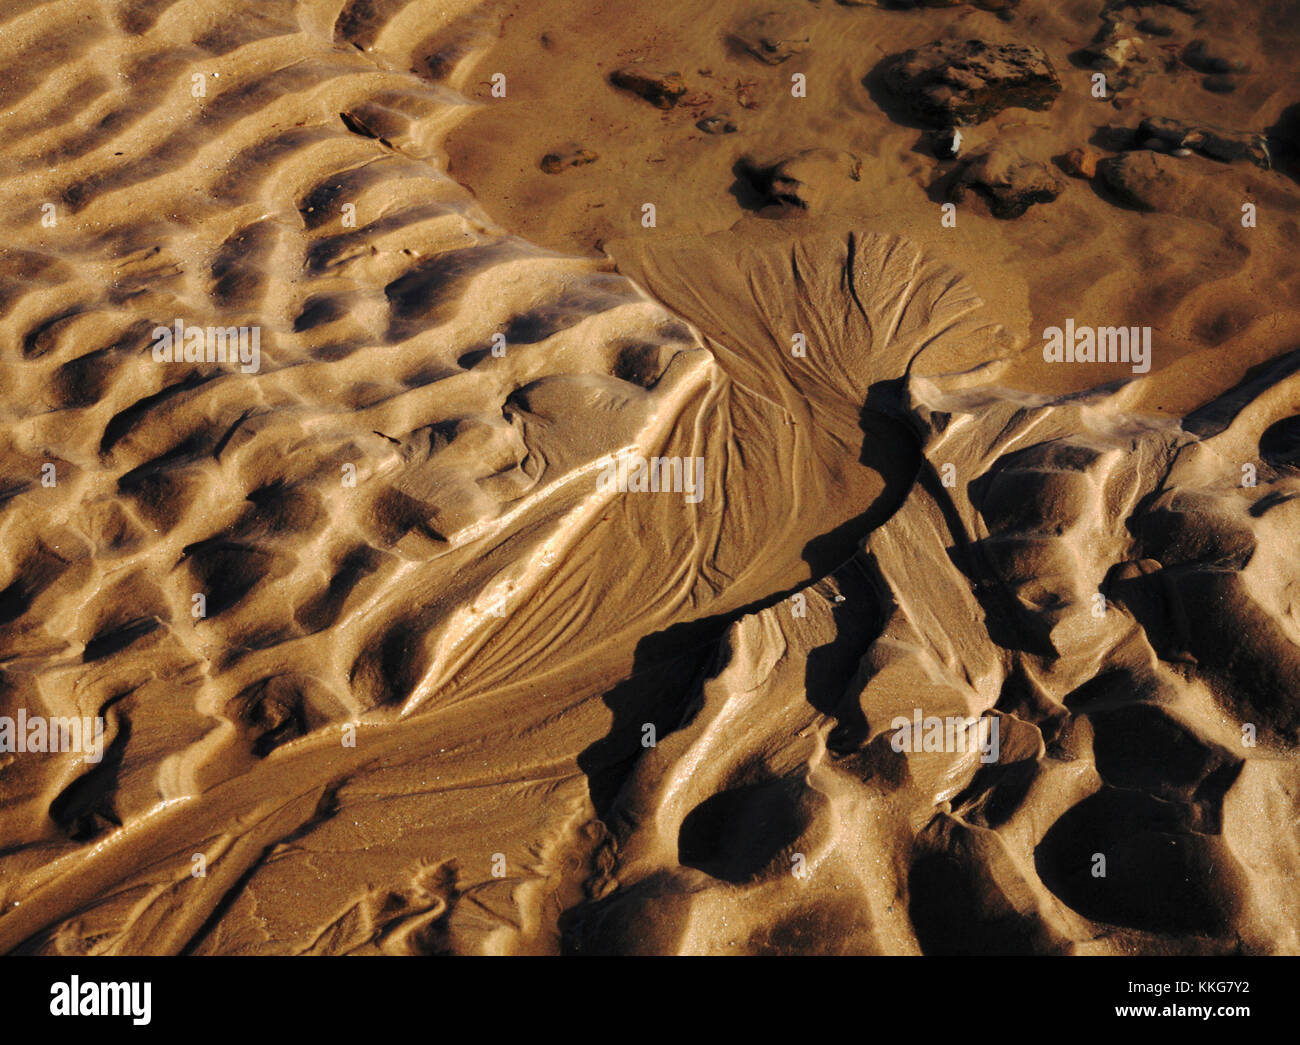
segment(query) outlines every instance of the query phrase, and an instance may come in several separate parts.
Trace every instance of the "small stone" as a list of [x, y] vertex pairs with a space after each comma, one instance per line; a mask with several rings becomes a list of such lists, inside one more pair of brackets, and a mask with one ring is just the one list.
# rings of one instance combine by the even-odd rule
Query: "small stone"
[[994, 144], [971, 155], [952, 187], [951, 198], [960, 203], [971, 191], [986, 201], [993, 216], [1004, 219], [1019, 218], [1033, 204], [1050, 202], [1058, 197], [1066, 186], [1046, 165], [1030, 159], [1004, 146]]
[[810, 34], [806, 25], [800, 18], [788, 12], [777, 12], [773, 11], [751, 18], [740, 25], [733, 34], [734, 39], [745, 51], [766, 64], [779, 64], [806, 50], [810, 42]]
[[723, 115], [712, 115], [703, 118], [697, 122], [696, 126], [705, 133], [713, 135], [734, 133], [738, 130], [737, 126]]
[[1186, 148], [1179, 148], [1172, 151], [1171, 155], [1181, 158], [1189, 157], [1193, 155], [1193, 150]]
[[1060, 165], [1065, 172], [1072, 176], [1090, 179], [1095, 176], [1100, 155], [1095, 149], [1086, 146], [1073, 149], [1062, 158]]
[[545, 155], [541, 160], [539, 166], [542, 171], [549, 174], [557, 174], [570, 168], [590, 164], [598, 158], [597, 154], [578, 145], [574, 144], [563, 149]]
[[619, 69], [611, 75], [610, 80], [613, 85], [642, 97], [661, 109], [671, 109], [687, 91], [687, 86], [679, 73], [653, 70], [634, 65]]

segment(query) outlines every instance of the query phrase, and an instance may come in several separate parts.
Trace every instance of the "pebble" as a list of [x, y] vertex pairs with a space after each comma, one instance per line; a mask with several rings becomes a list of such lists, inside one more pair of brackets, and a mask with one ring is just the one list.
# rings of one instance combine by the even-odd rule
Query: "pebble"
[[557, 174], [570, 168], [589, 164], [597, 160], [597, 154], [578, 145], [573, 145], [555, 152], [549, 153], [542, 158], [539, 164], [541, 171], [550, 174]]
[[1095, 176], [1100, 155], [1096, 150], [1090, 147], [1074, 148], [1062, 158], [1061, 167], [1069, 175], [1078, 177], [1091, 178]]
[[738, 130], [737, 126], [723, 115], [712, 115], [703, 118], [697, 122], [696, 126], [706, 134], [727, 134], [734, 133]]
[[656, 70], [633, 65], [616, 70], [610, 77], [610, 82], [617, 87], [638, 95], [661, 109], [671, 109], [687, 91], [687, 86], [679, 72]]

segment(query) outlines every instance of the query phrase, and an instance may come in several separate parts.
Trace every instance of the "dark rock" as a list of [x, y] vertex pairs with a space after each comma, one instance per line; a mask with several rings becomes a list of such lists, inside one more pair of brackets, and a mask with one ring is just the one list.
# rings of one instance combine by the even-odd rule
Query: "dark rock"
[[1007, 108], [1018, 107], [1041, 110], [1051, 107], [1062, 86], [1046, 54], [1037, 47], [1022, 45], [1001, 45], [973, 39], [961, 41], [938, 41], [896, 56], [887, 63], [883, 76], [885, 86], [906, 104], [917, 118], [932, 125], [945, 126], [981, 123]]
[[737, 44], [750, 54], [766, 64], [779, 64], [806, 50], [810, 41], [810, 34], [806, 24], [803, 20], [788, 12], [770, 12], [750, 18], [734, 31], [733, 38]]
[[687, 87], [680, 73], [654, 70], [633, 65], [619, 69], [611, 75], [610, 82], [615, 86], [634, 93], [662, 109], [671, 109], [687, 91]]
[[542, 171], [549, 174], [556, 174], [573, 167], [586, 165], [592, 163], [598, 158], [597, 154], [578, 145], [574, 144], [562, 149], [549, 153], [542, 158], [539, 165]]
[[986, 201], [993, 216], [1004, 219], [1020, 217], [1032, 204], [1050, 202], [1058, 197], [1066, 185], [1044, 164], [1031, 160], [1004, 146], [995, 145], [986, 147], [971, 155], [960, 172], [950, 192], [950, 198], [960, 203], [972, 190]]
[[1263, 169], [1271, 169], [1271, 159], [1265, 134], [1234, 131], [1208, 126], [1196, 125], [1164, 117], [1151, 117], [1142, 121], [1138, 133], [1138, 139], [1157, 138], [1170, 149], [1189, 148], [1211, 158], [1226, 162], [1246, 160]]

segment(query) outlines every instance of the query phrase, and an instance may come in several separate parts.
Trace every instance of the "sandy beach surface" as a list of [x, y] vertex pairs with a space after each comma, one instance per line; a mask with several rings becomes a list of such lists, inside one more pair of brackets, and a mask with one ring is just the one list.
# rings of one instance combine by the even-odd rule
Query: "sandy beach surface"
[[728, 0], [0, 0], [0, 474], [0, 954], [1298, 954], [1300, 930], [1300, 1]]

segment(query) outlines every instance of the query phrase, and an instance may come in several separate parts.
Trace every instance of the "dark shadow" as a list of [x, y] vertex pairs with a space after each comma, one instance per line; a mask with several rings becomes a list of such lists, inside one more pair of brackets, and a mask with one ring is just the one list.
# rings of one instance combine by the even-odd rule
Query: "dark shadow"
[[[959, 159], [954, 161], [939, 161], [947, 167], [937, 168], [933, 177], [926, 190], [927, 197], [932, 203], [940, 204], [952, 201], [952, 192], [953, 188], [966, 165], [963, 160]], [[918, 148], [912, 151], [920, 151]]]
[[458, 308], [470, 281], [505, 258], [517, 256], [519, 248], [507, 239], [500, 242], [473, 246], [423, 259], [415, 267], [392, 281], [384, 288], [390, 311], [389, 338], [403, 339], [448, 319]]
[[[75, 842], [88, 842], [123, 824], [116, 809], [115, 798], [119, 790], [119, 777], [125, 753], [132, 731], [129, 715], [122, 714], [118, 717], [116, 734], [103, 752], [101, 760], [85, 773], [75, 778], [50, 804], [49, 815], [64, 836]], [[106, 716], [108, 709], [129, 695], [130, 690], [111, 699], [97, 711], [99, 716]]]
[[679, 831], [678, 860], [681, 865], [701, 870], [713, 877], [736, 884], [750, 881], [769, 865], [784, 848], [794, 843], [806, 827], [806, 820], [800, 808], [801, 783], [794, 779], [771, 779], [733, 788], [713, 795], [701, 803], [684, 818]]
[[891, 91], [886, 84], [886, 75], [889, 69], [898, 59], [899, 55], [890, 55], [883, 58], [862, 78], [861, 82], [873, 103], [896, 125], [923, 130], [933, 130], [939, 128], [940, 124], [919, 118], [906, 103]]
[[976, 862], [968, 854], [954, 855], [936, 847], [919, 855], [913, 862], [908, 875], [909, 915], [923, 954], [980, 957], [1041, 954], [1044, 949], [1035, 925], [1028, 917], [990, 909], [989, 887], [982, 879]]
[[1233, 882], [1232, 859], [1216, 836], [1201, 833], [1190, 819], [1189, 808], [1143, 793], [1106, 787], [1066, 811], [1047, 832], [1033, 853], [1035, 868], [1044, 884], [1069, 907], [1095, 921], [1158, 933], [1216, 935], [1229, 931], [1238, 916], [1239, 904]]
[[1083, 47], [1070, 52], [1067, 56], [1067, 61], [1075, 68], [1092, 72], [1096, 70], [1093, 63], [1097, 60], [1095, 53], [1087, 47]]
[[1266, 134], [1274, 169], [1278, 170], [1295, 180], [1300, 181], [1300, 101], [1288, 107], [1281, 113], [1278, 121], [1267, 129]]
[[1292, 416], [1280, 420], [1272, 424], [1261, 436], [1259, 446], [1260, 456], [1268, 464], [1276, 468], [1300, 466], [1300, 416]]
[[1300, 369], [1300, 348], [1277, 358], [1263, 362], [1248, 369], [1240, 382], [1231, 389], [1188, 414], [1182, 424], [1182, 428], [1203, 441], [1223, 432], [1241, 411], [1271, 387], [1287, 379]]
[[747, 155], [737, 160], [732, 169], [735, 180], [728, 190], [742, 209], [766, 218], [777, 219], [797, 208], [797, 204], [782, 201], [772, 196], [772, 186], [774, 165], [760, 165]]
[[856, 754], [868, 737], [869, 725], [862, 710], [854, 683], [863, 656], [870, 645], [879, 636], [885, 620], [883, 605], [888, 596], [879, 575], [869, 576], [870, 567], [858, 567], [852, 561], [835, 572], [836, 585], [843, 601], [832, 603], [831, 610], [835, 638], [830, 642], [809, 652], [806, 659], [804, 688], [809, 703], [820, 712], [837, 721], [827, 738], [827, 748], [834, 757], [841, 758]]
[[1107, 124], [1097, 128], [1089, 138], [1087, 143], [1101, 150], [1112, 152], [1128, 151], [1137, 148], [1140, 143], [1137, 129]]

